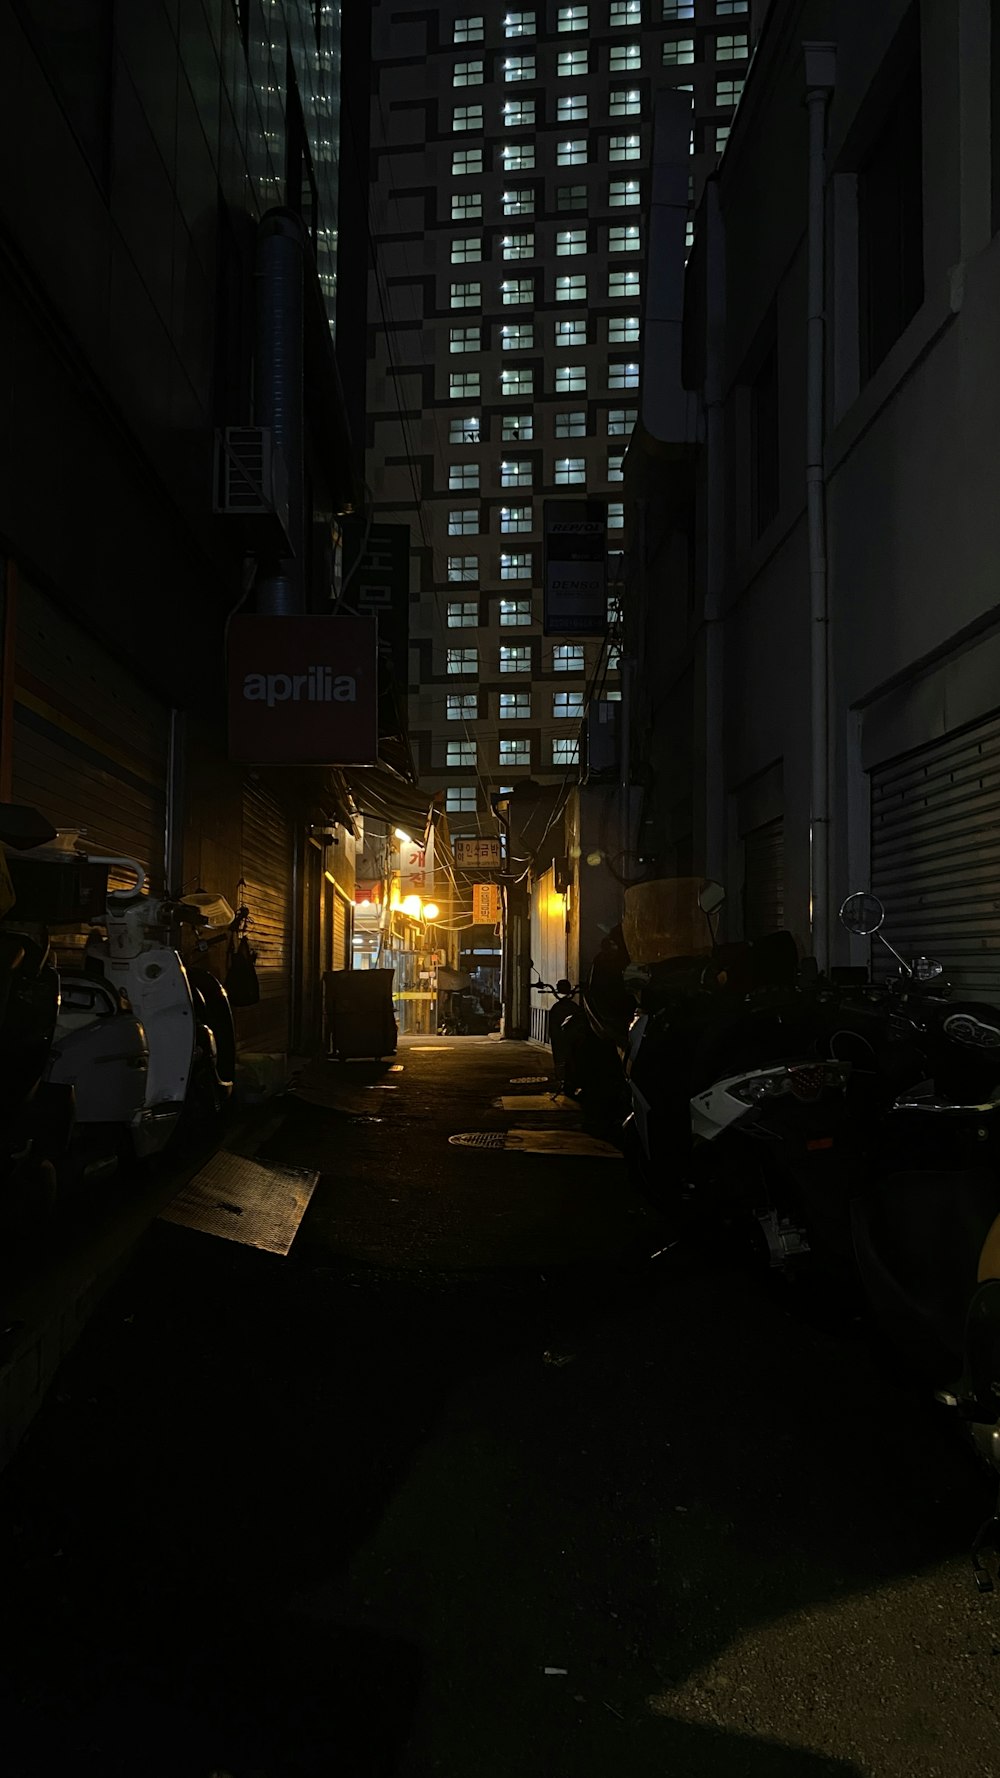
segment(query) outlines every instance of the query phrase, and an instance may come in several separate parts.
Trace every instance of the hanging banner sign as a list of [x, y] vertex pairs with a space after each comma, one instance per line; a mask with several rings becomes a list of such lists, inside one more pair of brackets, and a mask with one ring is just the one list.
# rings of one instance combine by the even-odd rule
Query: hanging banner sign
[[455, 867], [466, 869], [471, 868], [500, 869], [502, 865], [501, 843], [499, 838], [477, 838], [473, 839], [455, 839], [454, 844]]
[[499, 885], [487, 882], [474, 884], [472, 892], [472, 914], [474, 923], [496, 925], [502, 918], [501, 893]]
[[256, 764], [374, 765], [378, 754], [376, 623], [372, 617], [269, 616], [238, 616], [230, 623], [228, 648], [229, 756], [233, 760]]
[[607, 628], [607, 512], [606, 503], [592, 500], [571, 501], [544, 501], [544, 593], [543, 632], [547, 635], [604, 635]]

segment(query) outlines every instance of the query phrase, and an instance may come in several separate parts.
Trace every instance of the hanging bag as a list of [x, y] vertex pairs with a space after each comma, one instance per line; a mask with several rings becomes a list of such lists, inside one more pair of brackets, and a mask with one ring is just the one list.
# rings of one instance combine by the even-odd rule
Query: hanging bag
[[[233, 923], [229, 944], [227, 973], [225, 979], [225, 987], [231, 1004], [238, 1009], [258, 1004], [260, 999], [260, 990], [256, 967], [256, 953], [251, 947], [245, 932], [249, 922], [249, 913], [245, 905], [241, 905]], [[238, 889], [245, 887], [241, 879]]]

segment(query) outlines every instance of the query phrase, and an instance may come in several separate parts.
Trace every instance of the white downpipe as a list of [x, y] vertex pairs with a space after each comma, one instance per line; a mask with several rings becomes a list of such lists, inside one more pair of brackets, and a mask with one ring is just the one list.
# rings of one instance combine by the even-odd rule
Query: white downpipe
[[812, 950], [821, 971], [828, 967], [830, 958], [830, 771], [829, 622], [824, 461], [825, 253], [825, 150], [827, 102], [835, 80], [835, 45], [806, 42], [804, 48], [806, 68], [809, 155], [807, 260], [808, 272], [806, 458], [807, 512], [810, 585], [810, 690], [811, 694], [810, 899]]

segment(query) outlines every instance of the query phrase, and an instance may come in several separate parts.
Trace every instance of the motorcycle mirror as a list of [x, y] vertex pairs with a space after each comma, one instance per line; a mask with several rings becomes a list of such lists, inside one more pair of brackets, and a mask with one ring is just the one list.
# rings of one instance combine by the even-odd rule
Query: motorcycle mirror
[[722, 885], [712, 881], [707, 881], [698, 897], [700, 909], [709, 917], [723, 905], [726, 898], [725, 890]]
[[869, 893], [859, 891], [851, 894], [844, 901], [839, 911], [839, 917], [846, 930], [854, 936], [869, 936], [877, 932], [883, 923], [885, 916], [885, 909], [879, 898]]

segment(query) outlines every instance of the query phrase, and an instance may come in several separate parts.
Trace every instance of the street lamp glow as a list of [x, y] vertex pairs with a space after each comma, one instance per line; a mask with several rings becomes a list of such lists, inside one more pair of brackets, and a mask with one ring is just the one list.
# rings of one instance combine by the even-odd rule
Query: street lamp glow
[[394, 837], [403, 842], [411, 844], [413, 843], [410, 836], [402, 828], [397, 827], [394, 831]]
[[430, 902], [425, 905], [423, 910], [424, 918], [429, 921], [435, 921], [439, 916], [439, 908], [436, 903]]

